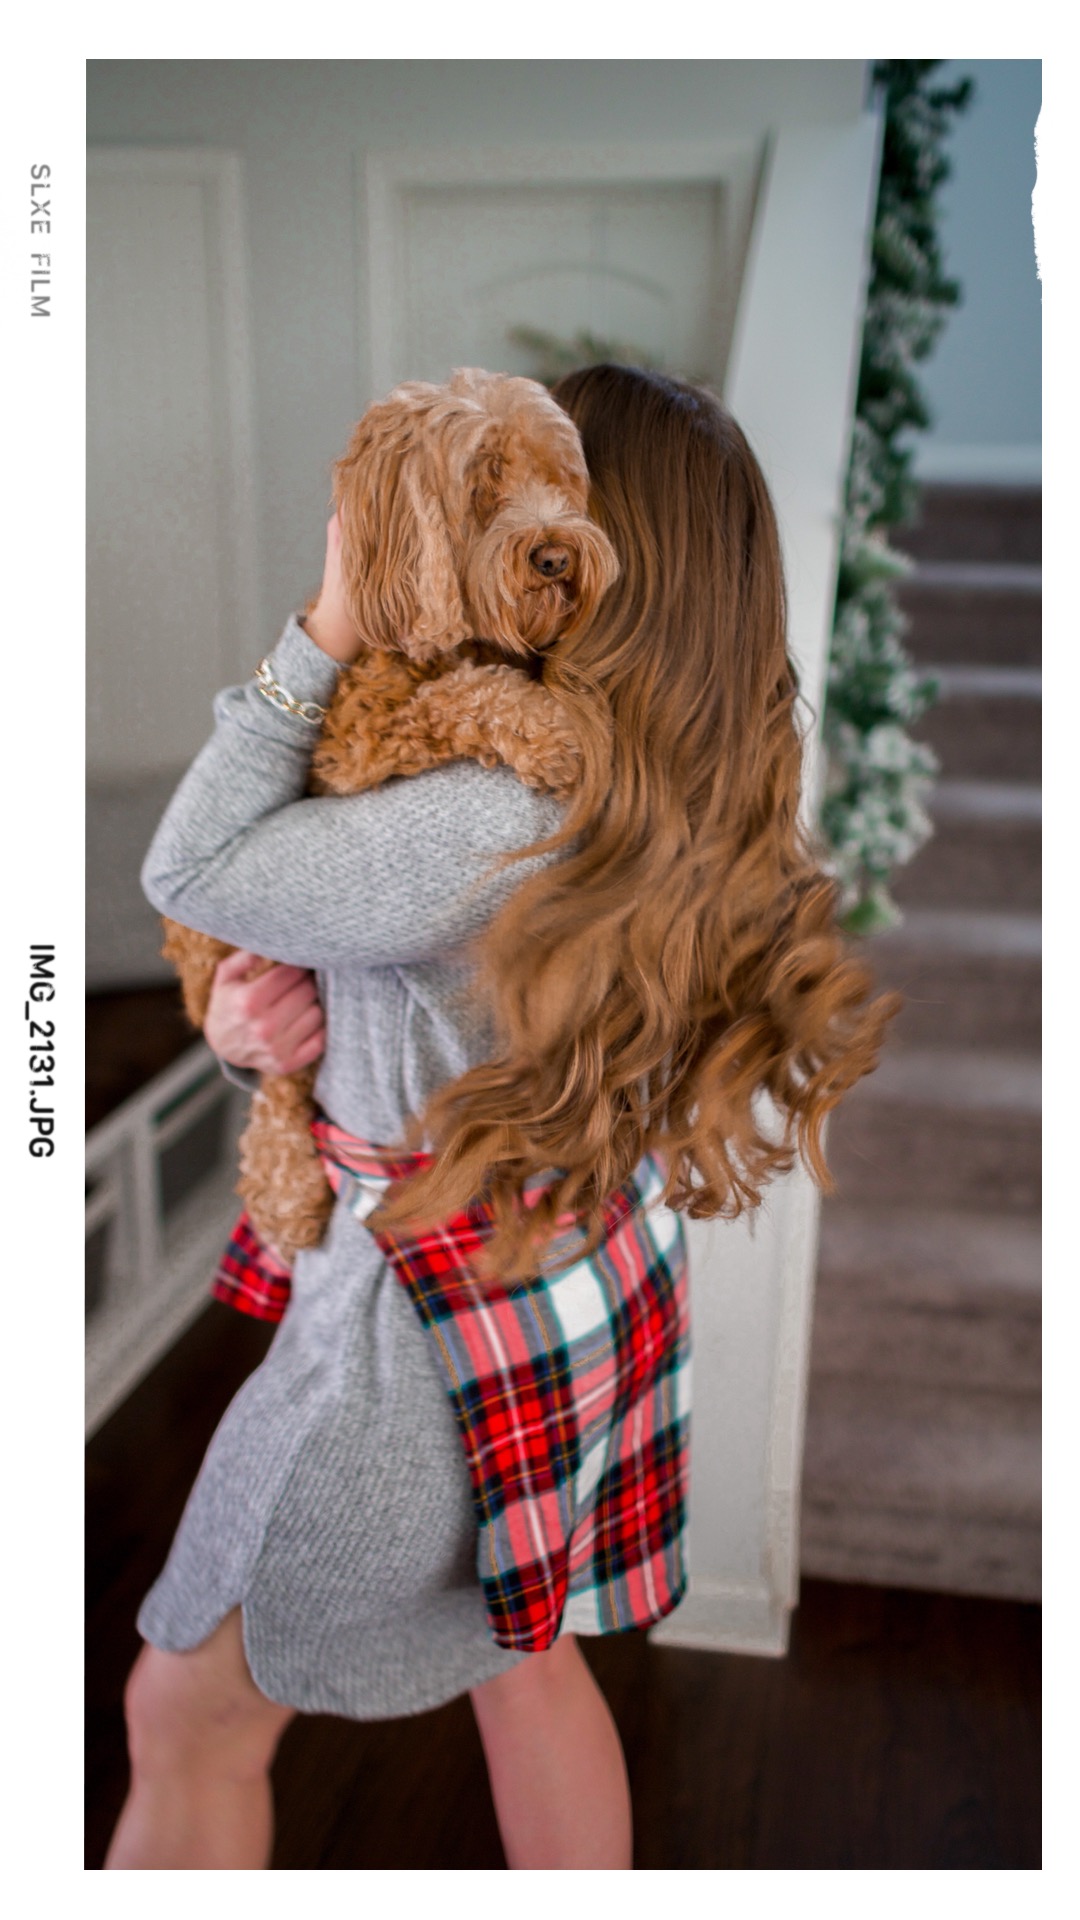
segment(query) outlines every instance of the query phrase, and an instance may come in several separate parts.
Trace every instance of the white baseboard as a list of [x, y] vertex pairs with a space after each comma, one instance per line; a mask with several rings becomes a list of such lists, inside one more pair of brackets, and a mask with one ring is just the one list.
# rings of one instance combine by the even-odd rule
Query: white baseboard
[[941, 444], [921, 439], [913, 450], [912, 472], [918, 481], [934, 484], [1040, 486], [1042, 478], [1042, 450], [1038, 443], [1027, 445], [975, 445]]
[[649, 1640], [656, 1644], [702, 1650], [775, 1657], [787, 1655], [791, 1609], [763, 1582], [739, 1583], [733, 1581], [692, 1579], [689, 1591], [677, 1609], [649, 1632]]

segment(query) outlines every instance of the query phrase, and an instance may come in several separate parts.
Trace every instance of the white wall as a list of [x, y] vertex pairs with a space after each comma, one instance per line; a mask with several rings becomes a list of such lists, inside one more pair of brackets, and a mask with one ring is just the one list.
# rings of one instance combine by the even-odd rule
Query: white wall
[[915, 436], [915, 472], [926, 480], [1039, 481], [1041, 472], [1041, 286], [1036, 272], [1030, 198], [1036, 179], [1034, 132], [1041, 100], [1041, 62], [1029, 60], [957, 60], [943, 62], [934, 83], [949, 84], [969, 74], [975, 82], [974, 98], [966, 110], [953, 118], [947, 150], [953, 166], [953, 176], [940, 188], [941, 236], [946, 273], [962, 282], [963, 304], [950, 312], [932, 357], [917, 370], [934, 418], [930, 431]]

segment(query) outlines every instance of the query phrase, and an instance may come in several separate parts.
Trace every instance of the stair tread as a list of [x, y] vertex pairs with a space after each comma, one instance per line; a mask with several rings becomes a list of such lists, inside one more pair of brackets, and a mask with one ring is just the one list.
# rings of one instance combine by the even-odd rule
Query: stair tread
[[1038, 668], [1042, 649], [1042, 603], [1035, 569], [1018, 572], [946, 567], [939, 572], [917, 569], [897, 581], [897, 602], [906, 622], [905, 644], [920, 669], [931, 673], [944, 664]]
[[1041, 1066], [1038, 1057], [1027, 1053], [948, 1048], [937, 1046], [902, 1048], [898, 1045], [885, 1051], [878, 1069], [855, 1088], [849, 1098], [863, 1102], [906, 1104], [1038, 1116], [1041, 1111]]
[[926, 669], [937, 681], [939, 703], [946, 704], [976, 699], [1042, 701], [1042, 672], [1040, 667], [1020, 665], [943, 664]]
[[886, 954], [964, 955], [977, 957], [1042, 958], [1041, 918], [1038, 914], [984, 911], [978, 909], [914, 907], [906, 909], [901, 924], [874, 937], [871, 955], [880, 948]]
[[970, 799], [947, 795], [928, 797], [935, 831], [909, 862], [894, 873], [891, 891], [902, 912], [914, 906], [999, 912], [1040, 913], [1042, 900], [1041, 822], [1037, 816], [1006, 812], [1005, 803], [982, 797], [985, 812], [975, 813]]
[[968, 1515], [962, 1512], [915, 1512], [895, 1508], [840, 1510], [836, 1505], [804, 1503], [800, 1528], [800, 1563], [803, 1574], [832, 1581], [994, 1598], [1012, 1602], [1037, 1603], [1041, 1600], [1041, 1529], [1039, 1512], [1013, 1515]]
[[945, 560], [930, 561], [919, 559], [904, 577], [904, 586], [937, 591], [943, 589], [967, 592], [1040, 594], [1042, 587], [1042, 565], [1013, 562]]
[[891, 1506], [899, 1510], [937, 1512], [957, 1510], [967, 1515], [1031, 1517], [1038, 1513], [1041, 1495], [1041, 1415], [1038, 1395], [981, 1389], [966, 1392], [903, 1380], [856, 1379], [833, 1374], [812, 1384], [806, 1435], [804, 1491], [810, 1501], [841, 1499], [847, 1508]]
[[961, 561], [1037, 565], [1042, 557], [1042, 485], [924, 481], [920, 487], [917, 519], [896, 532], [895, 544], [922, 560], [938, 562]]
[[1038, 783], [980, 779], [946, 779], [938, 780], [929, 796], [927, 805], [935, 819], [946, 822], [1001, 821], [1013, 824], [1036, 824], [1042, 821], [1042, 790]]
[[904, 1045], [1010, 1049], [1038, 1052], [1042, 1043], [1041, 986], [1036, 962], [975, 960], [952, 957], [932, 967], [925, 963], [878, 972], [881, 986], [899, 990], [904, 1000], [891, 1033], [893, 1042]]
[[826, 1201], [822, 1214], [818, 1285], [823, 1288], [858, 1287], [869, 1306], [892, 1301], [966, 1302], [974, 1292], [1037, 1311], [1041, 1296], [1041, 1231], [1039, 1221], [1007, 1214], [995, 1215], [958, 1208], [927, 1208], [837, 1199]]

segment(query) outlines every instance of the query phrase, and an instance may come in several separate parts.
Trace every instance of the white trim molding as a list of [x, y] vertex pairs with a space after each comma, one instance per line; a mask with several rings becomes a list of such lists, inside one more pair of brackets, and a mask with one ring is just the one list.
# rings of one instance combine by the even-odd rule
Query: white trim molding
[[780, 521], [789, 599], [789, 637], [805, 700], [815, 719], [811, 759], [819, 737], [838, 568], [840, 535], [858, 375], [883, 122], [876, 110], [840, 127], [797, 126], [780, 129], [772, 141], [739, 304], [724, 396], [762, 462]]
[[[362, 151], [357, 161], [357, 192], [360, 227], [358, 313], [367, 319], [359, 346], [358, 378], [364, 403], [387, 392], [408, 370], [399, 364], [402, 314], [406, 311], [405, 204], [411, 191], [452, 193], [464, 188], [652, 187], [678, 185], [713, 186], [724, 190], [726, 250], [724, 289], [729, 311], [718, 316], [721, 334], [729, 338], [765, 149], [764, 131], [714, 141], [677, 144], [487, 147], [452, 149], [400, 148]], [[719, 375], [729, 339], [718, 341]]]
[[690, 1587], [682, 1605], [651, 1632], [657, 1643], [774, 1655], [786, 1652], [789, 1615], [798, 1600], [801, 1473], [808, 1382], [812, 1299], [818, 1240], [819, 1196], [802, 1166], [772, 1184], [757, 1215], [737, 1221], [688, 1222], [693, 1338], [689, 1536]]
[[932, 438], [918, 437], [913, 446], [912, 470], [916, 480], [932, 484], [985, 485], [1040, 487], [1042, 482], [1042, 444], [975, 444], [967, 445], [938, 442]]
[[782, 1658], [787, 1653], [789, 1640], [790, 1604], [775, 1593], [766, 1581], [742, 1582], [704, 1576], [692, 1579], [688, 1593], [675, 1612], [650, 1631], [649, 1638], [656, 1644], [693, 1649]]

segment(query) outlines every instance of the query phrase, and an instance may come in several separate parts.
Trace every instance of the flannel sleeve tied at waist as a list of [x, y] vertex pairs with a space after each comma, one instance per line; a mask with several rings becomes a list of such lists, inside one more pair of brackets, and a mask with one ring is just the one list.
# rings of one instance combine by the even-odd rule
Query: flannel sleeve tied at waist
[[[431, 1341], [464, 1447], [478, 1528], [478, 1571], [492, 1634], [498, 1645], [527, 1652], [549, 1647], [560, 1631], [602, 1633], [649, 1625], [674, 1609], [686, 1586], [685, 1536], [688, 1481], [689, 1337], [685, 1241], [680, 1218], [662, 1203], [663, 1167], [650, 1155], [606, 1204], [603, 1236], [594, 1253], [584, 1256], [585, 1231], [571, 1221], [561, 1224], [538, 1278], [503, 1288], [476, 1282], [471, 1261], [493, 1232], [493, 1217], [483, 1200], [434, 1227], [406, 1232], [370, 1230], [407, 1292]], [[389, 1153], [319, 1118], [312, 1130], [339, 1202], [365, 1224], [389, 1185], [428, 1162], [428, 1156]], [[263, 1318], [280, 1319], [288, 1299], [288, 1271], [259, 1241], [242, 1215], [214, 1283], [215, 1296]]]

